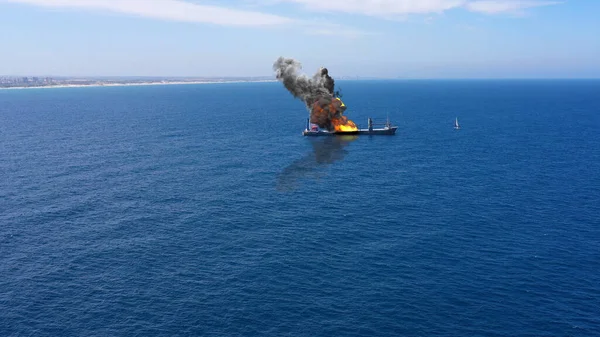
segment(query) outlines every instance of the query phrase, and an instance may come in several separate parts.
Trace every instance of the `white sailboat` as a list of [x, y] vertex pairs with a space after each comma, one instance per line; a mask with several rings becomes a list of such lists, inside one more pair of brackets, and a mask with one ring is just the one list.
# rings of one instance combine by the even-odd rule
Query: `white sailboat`
[[460, 129], [460, 126], [459, 126], [457, 118], [455, 118], [454, 127], [456, 129]]

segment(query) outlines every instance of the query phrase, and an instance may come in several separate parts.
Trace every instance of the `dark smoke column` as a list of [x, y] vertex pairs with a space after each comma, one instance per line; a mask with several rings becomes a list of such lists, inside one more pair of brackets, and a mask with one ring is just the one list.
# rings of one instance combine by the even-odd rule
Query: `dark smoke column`
[[[291, 94], [296, 98], [303, 100], [308, 108], [320, 98], [333, 98], [333, 90], [330, 92], [326, 86], [327, 78], [331, 79], [331, 83], [333, 86], [333, 80], [327, 74], [324, 78], [322, 71], [317, 72], [312, 78], [308, 78], [306, 75], [297, 73], [302, 69], [301, 64], [296, 60], [289, 58], [279, 57], [272, 66], [276, 74], [276, 78], [280, 80]], [[327, 72], [325, 69], [325, 75]]]
[[341, 106], [341, 102], [334, 100], [334, 89], [335, 81], [330, 77], [326, 68], [322, 68], [311, 78], [299, 73], [302, 68], [301, 64], [296, 60], [289, 58], [280, 57], [274, 62], [273, 67], [277, 79], [281, 81], [285, 87], [294, 97], [302, 100], [305, 104], [310, 113], [310, 121], [318, 125], [329, 130], [333, 130], [332, 119], [336, 118], [340, 118], [345, 108]]
[[335, 81], [328, 75], [328, 71], [327, 68], [321, 68], [321, 77], [324, 78], [325, 83], [324, 84], [325, 87], [329, 92], [332, 96], [334, 93]]

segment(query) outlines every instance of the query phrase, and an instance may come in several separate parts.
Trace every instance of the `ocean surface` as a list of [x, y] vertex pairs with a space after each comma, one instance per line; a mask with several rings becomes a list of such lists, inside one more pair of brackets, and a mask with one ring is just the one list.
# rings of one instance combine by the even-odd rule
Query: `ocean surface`
[[[314, 139], [301, 136], [308, 114], [301, 101], [294, 99], [279, 83], [253, 83], [15, 90], [0, 90], [0, 336], [600, 336], [600, 80], [483, 81], [338, 81], [349, 118], [366, 128], [367, 117], [390, 119], [400, 127], [395, 136]], [[457, 117], [462, 129], [452, 128]]]

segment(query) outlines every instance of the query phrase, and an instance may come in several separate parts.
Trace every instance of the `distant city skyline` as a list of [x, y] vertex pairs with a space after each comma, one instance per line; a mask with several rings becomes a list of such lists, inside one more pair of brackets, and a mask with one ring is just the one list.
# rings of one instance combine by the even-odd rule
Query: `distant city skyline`
[[331, 0], [327, 1], [305, 0], [151, 0], [0, 0], [0, 29], [5, 32], [0, 55], [0, 76], [71, 77], [259, 77], [272, 76], [272, 64], [278, 56], [293, 57], [302, 63], [304, 72], [311, 75], [321, 66], [328, 67], [333, 78], [351, 78], [355, 77], [416, 79], [437, 78], [600, 78], [600, 24], [597, 18], [600, 13], [600, 1], [492, 0]]

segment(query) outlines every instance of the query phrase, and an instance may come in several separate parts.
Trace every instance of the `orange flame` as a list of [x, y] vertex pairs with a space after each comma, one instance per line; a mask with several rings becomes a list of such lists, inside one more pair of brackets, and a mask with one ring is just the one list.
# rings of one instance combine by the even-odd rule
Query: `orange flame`
[[332, 124], [334, 125], [336, 133], [337, 132], [349, 132], [358, 131], [357, 127], [353, 121], [347, 119], [347, 117], [343, 116], [339, 118], [337, 118], [332, 120]]
[[345, 109], [342, 102], [338, 98], [333, 98], [331, 102], [327, 102], [317, 101], [313, 106], [311, 117], [311, 122], [322, 126], [330, 124], [334, 132], [351, 132], [358, 131], [358, 129], [354, 122], [350, 120], [342, 114]]

